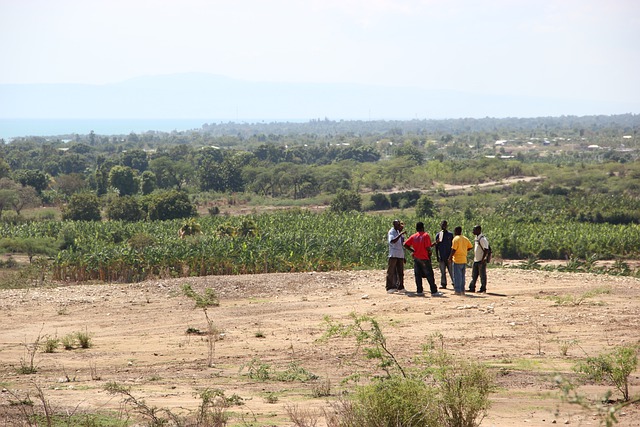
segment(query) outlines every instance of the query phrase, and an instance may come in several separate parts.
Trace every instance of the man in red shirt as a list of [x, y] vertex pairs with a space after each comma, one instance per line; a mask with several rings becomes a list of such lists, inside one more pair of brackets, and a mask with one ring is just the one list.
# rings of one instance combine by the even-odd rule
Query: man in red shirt
[[416, 296], [424, 296], [422, 280], [425, 276], [430, 287], [432, 297], [440, 297], [444, 295], [437, 290], [434, 278], [434, 274], [431, 262], [430, 255], [432, 243], [429, 234], [424, 231], [424, 225], [421, 221], [416, 224], [416, 233], [410, 236], [404, 243], [404, 247], [412, 253], [414, 261], [414, 271], [417, 290]]

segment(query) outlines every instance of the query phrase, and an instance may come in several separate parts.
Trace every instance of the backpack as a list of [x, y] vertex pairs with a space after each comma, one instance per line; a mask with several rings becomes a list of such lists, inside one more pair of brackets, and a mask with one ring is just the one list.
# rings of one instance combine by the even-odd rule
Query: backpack
[[488, 240], [483, 234], [480, 234], [478, 237], [478, 242], [483, 236], [487, 242], [487, 252], [486, 261], [488, 264], [491, 260], [492, 254], [492, 250]]

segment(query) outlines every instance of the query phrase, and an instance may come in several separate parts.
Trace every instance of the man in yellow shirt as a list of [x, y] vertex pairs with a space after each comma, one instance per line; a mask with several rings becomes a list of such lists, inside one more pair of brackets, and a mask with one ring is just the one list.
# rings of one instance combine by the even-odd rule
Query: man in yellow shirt
[[453, 278], [455, 295], [459, 295], [461, 296], [465, 294], [465, 273], [467, 258], [467, 252], [471, 250], [473, 246], [467, 237], [462, 235], [462, 227], [459, 226], [454, 229], [454, 237], [452, 243], [452, 251], [449, 259], [453, 262]]

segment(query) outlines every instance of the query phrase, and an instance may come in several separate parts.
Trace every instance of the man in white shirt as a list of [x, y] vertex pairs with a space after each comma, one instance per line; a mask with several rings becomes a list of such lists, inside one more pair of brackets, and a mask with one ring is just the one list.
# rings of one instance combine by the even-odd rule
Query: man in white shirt
[[404, 247], [403, 249], [405, 231], [402, 228], [400, 221], [396, 219], [393, 222], [393, 227], [389, 230], [388, 235], [389, 254], [388, 257], [388, 266], [386, 278], [386, 287], [387, 293], [404, 293], [405, 291], [403, 280], [404, 280], [404, 265], [405, 261], [404, 256]]
[[489, 253], [489, 243], [487, 238], [482, 233], [481, 225], [476, 225], [473, 229], [473, 233], [475, 236], [474, 243], [474, 262], [472, 268], [472, 279], [469, 285], [468, 292], [475, 292], [477, 279], [480, 278], [481, 285], [478, 293], [486, 293], [487, 278], [486, 271], [486, 266]]

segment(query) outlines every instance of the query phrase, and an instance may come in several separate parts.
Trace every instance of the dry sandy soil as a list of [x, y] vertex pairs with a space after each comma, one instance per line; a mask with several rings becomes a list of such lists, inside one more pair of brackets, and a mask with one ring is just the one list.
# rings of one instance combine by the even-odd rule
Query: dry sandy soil
[[[197, 408], [199, 401], [195, 393], [206, 388], [222, 388], [226, 396], [239, 395], [244, 404], [230, 408], [233, 426], [292, 426], [285, 408], [329, 408], [328, 402], [352, 387], [339, 382], [354, 371], [354, 340], [332, 340], [323, 344], [316, 341], [325, 331], [324, 315], [347, 324], [351, 313], [372, 315], [381, 323], [390, 348], [405, 366], [412, 366], [412, 359], [435, 333], [442, 333], [445, 348], [459, 357], [484, 362], [495, 372], [498, 386], [482, 426], [599, 425], [594, 413], [561, 402], [552, 380], [559, 373], [573, 376], [571, 367], [582, 358], [599, 354], [615, 346], [640, 341], [640, 279], [594, 275], [493, 268], [489, 270], [489, 294], [458, 297], [448, 288], [443, 299], [388, 295], [384, 289], [384, 271], [301, 273], [206, 277], [149, 281], [136, 284], [73, 284], [52, 288], [0, 291], [0, 426], [14, 426], [19, 420], [18, 408], [9, 404], [39, 386], [55, 411], [97, 412], [113, 410], [133, 416], [131, 408], [123, 408], [122, 397], [107, 394], [102, 388], [110, 381], [131, 387], [131, 394], [153, 405], [181, 413]], [[272, 372], [285, 370], [291, 361], [331, 382], [331, 397], [312, 397], [313, 383], [251, 380], [242, 368], [256, 358], [270, 366]], [[91, 334], [92, 348], [35, 353], [36, 374], [16, 374], [22, 363], [30, 361], [26, 347], [40, 336], [61, 337], [79, 331]], [[208, 315], [222, 334], [215, 346], [212, 368], [207, 366], [208, 347], [206, 337], [186, 334], [188, 328], [207, 330], [205, 315], [180, 289], [186, 283], [199, 292], [211, 287], [219, 295], [220, 306], [208, 309]], [[620, 426], [640, 426], [640, 406], [624, 407], [618, 420]], [[602, 395], [612, 386], [587, 384], [579, 389], [588, 396]], [[576, 301], [590, 290], [598, 295], [583, 299], [579, 305], [558, 305], [554, 297], [574, 297]], [[632, 395], [640, 394], [640, 371], [631, 375]], [[404, 275], [408, 290], [415, 290], [411, 270]], [[562, 356], [562, 343], [575, 342]], [[325, 425], [324, 417], [319, 414], [317, 427]], [[276, 402], [267, 403], [267, 396], [277, 396]]]

